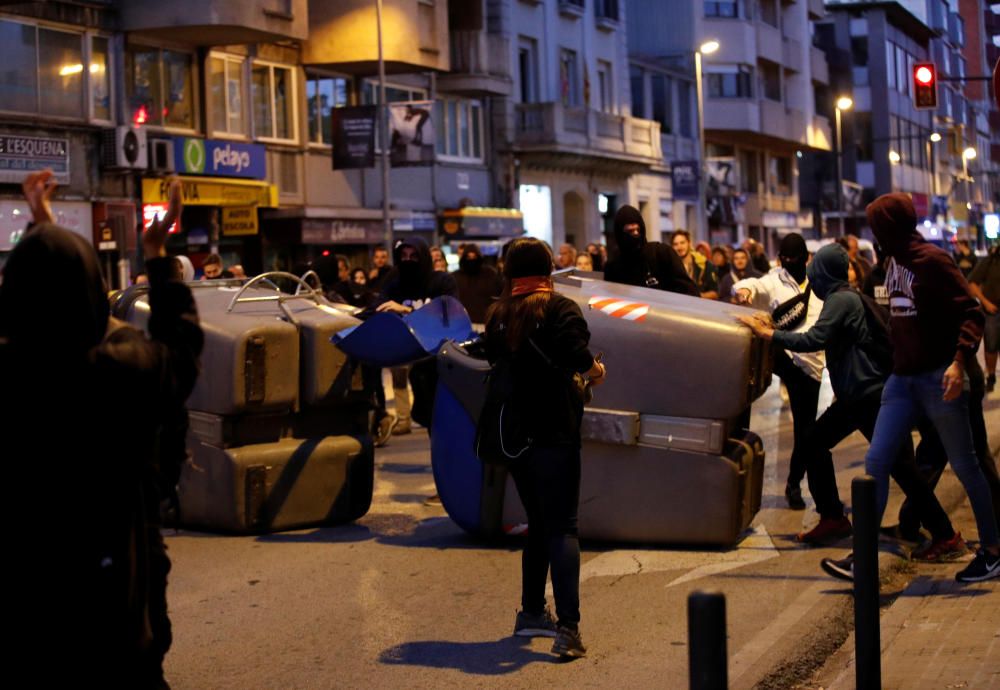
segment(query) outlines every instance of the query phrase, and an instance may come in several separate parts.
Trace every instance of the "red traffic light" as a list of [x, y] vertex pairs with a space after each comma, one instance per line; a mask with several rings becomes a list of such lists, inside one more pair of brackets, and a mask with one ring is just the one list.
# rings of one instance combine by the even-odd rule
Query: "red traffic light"
[[936, 109], [938, 104], [937, 100], [936, 67], [934, 63], [917, 63], [913, 69], [913, 88], [914, 106], [918, 109]]

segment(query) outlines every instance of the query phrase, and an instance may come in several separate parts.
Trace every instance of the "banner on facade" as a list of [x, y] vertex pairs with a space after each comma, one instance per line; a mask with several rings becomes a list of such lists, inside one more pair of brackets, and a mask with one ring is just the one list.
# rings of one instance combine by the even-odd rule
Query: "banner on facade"
[[433, 101], [413, 101], [415, 102], [393, 103], [389, 105], [390, 143], [390, 161], [392, 166], [429, 165], [433, 163], [435, 154], [435, 127], [432, 119]]
[[735, 174], [736, 166], [734, 157], [711, 157], [706, 159], [706, 176], [707, 196], [723, 196], [734, 195], [738, 193]]
[[841, 180], [842, 192], [842, 200], [843, 204], [842, 209], [843, 213], [851, 215], [855, 215], [863, 211], [865, 205], [863, 199], [864, 187], [860, 184], [847, 180]]
[[369, 168], [374, 167], [375, 134], [377, 115], [376, 106], [372, 105], [333, 108], [331, 112], [331, 119], [333, 154], [333, 169], [338, 170], [348, 169]]
[[69, 183], [69, 140], [64, 138], [34, 137], [10, 135], [1, 135], [0, 140], [0, 182], [21, 183], [28, 173], [48, 169], [52, 170], [57, 181], [64, 184]]
[[672, 198], [679, 200], [698, 200], [698, 191], [699, 165], [698, 161], [675, 161], [671, 165]]

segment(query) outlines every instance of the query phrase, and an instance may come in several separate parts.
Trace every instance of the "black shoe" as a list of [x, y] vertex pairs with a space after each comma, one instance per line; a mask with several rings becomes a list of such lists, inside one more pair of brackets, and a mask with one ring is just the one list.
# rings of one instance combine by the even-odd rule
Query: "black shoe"
[[805, 510], [806, 505], [802, 497], [801, 489], [798, 485], [786, 484], [785, 495], [789, 508], [793, 510]]
[[549, 610], [545, 609], [541, 614], [531, 614], [525, 611], [519, 611], [516, 617], [514, 632], [514, 636], [529, 637], [556, 637], [558, 633], [556, 621]]
[[916, 545], [922, 542], [923, 538], [918, 529], [917, 533], [911, 533], [904, 531], [899, 524], [890, 526], [880, 527], [879, 533], [883, 536], [898, 541], [908, 542]]
[[566, 626], [559, 626], [556, 638], [552, 648], [552, 653], [562, 657], [573, 658], [580, 658], [586, 655], [586, 647], [584, 646], [578, 629], [573, 629]]
[[984, 549], [980, 549], [977, 553], [973, 561], [964, 569], [956, 574], [956, 580], [960, 582], [978, 582], [1000, 577], [1000, 556], [991, 556]]
[[987, 377], [986, 384], [986, 392], [990, 393], [994, 391], [996, 384], [996, 375], [991, 375]]
[[825, 572], [836, 578], [848, 581], [853, 582], [853, 553], [841, 560], [826, 558], [821, 560], [821, 566]]

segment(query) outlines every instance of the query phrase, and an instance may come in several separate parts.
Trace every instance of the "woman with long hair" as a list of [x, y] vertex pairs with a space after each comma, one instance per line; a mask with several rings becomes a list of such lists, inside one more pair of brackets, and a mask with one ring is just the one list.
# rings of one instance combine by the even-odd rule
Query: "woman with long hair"
[[[548, 246], [534, 238], [520, 238], [511, 243], [504, 264], [505, 287], [500, 299], [489, 308], [486, 321], [486, 353], [491, 362], [510, 357], [514, 390], [512, 402], [529, 428], [524, 430], [532, 442], [529, 450], [509, 468], [528, 517], [528, 534], [522, 557], [522, 606], [515, 623], [514, 635], [556, 637], [552, 652], [567, 657], [582, 657], [586, 651], [579, 633], [579, 582], [580, 556], [577, 525], [581, 463], [580, 448], [583, 401], [573, 377], [577, 373], [588, 376], [592, 386], [604, 381], [605, 367], [588, 350], [590, 334], [578, 304], [555, 292], [551, 278], [554, 262]], [[545, 588], [547, 573], [551, 569], [557, 619], [546, 609]]]

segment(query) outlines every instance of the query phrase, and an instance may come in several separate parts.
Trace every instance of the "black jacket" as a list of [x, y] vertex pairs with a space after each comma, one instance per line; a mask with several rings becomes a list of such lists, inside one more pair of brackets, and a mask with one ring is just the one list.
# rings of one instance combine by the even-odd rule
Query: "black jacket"
[[485, 347], [488, 358], [492, 363], [505, 356], [514, 356], [514, 392], [516, 406], [524, 413], [519, 416], [529, 421], [527, 432], [537, 446], [568, 445], [579, 446], [583, 404], [572, 383], [573, 372], [586, 373], [592, 365], [593, 357], [589, 349], [590, 332], [580, 309], [575, 302], [557, 293], [553, 293], [546, 307], [543, 320], [532, 333], [531, 339], [552, 363], [547, 362], [528, 341], [511, 354], [500, 323], [493, 321], [486, 324]]
[[[394, 267], [383, 284], [380, 302], [391, 300], [417, 309], [427, 301], [445, 295], [457, 297], [458, 291], [454, 278], [448, 272], [437, 272], [433, 270], [429, 249], [424, 241], [416, 237], [398, 241], [394, 248]], [[410, 274], [406, 272], [407, 267], [401, 265], [400, 257], [404, 246], [411, 246], [417, 249], [418, 255], [417, 270]]]
[[[673, 248], [659, 242], [647, 242], [645, 235], [645, 224], [637, 208], [625, 205], [617, 211], [614, 223], [614, 233], [619, 253], [609, 261], [604, 271], [604, 279], [613, 282], [658, 289], [698, 297], [700, 292], [698, 287], [687, 273], [682, 261]], [[639, 237], [633, 237], [623, 229], [634, 222], [640, 226]]]

